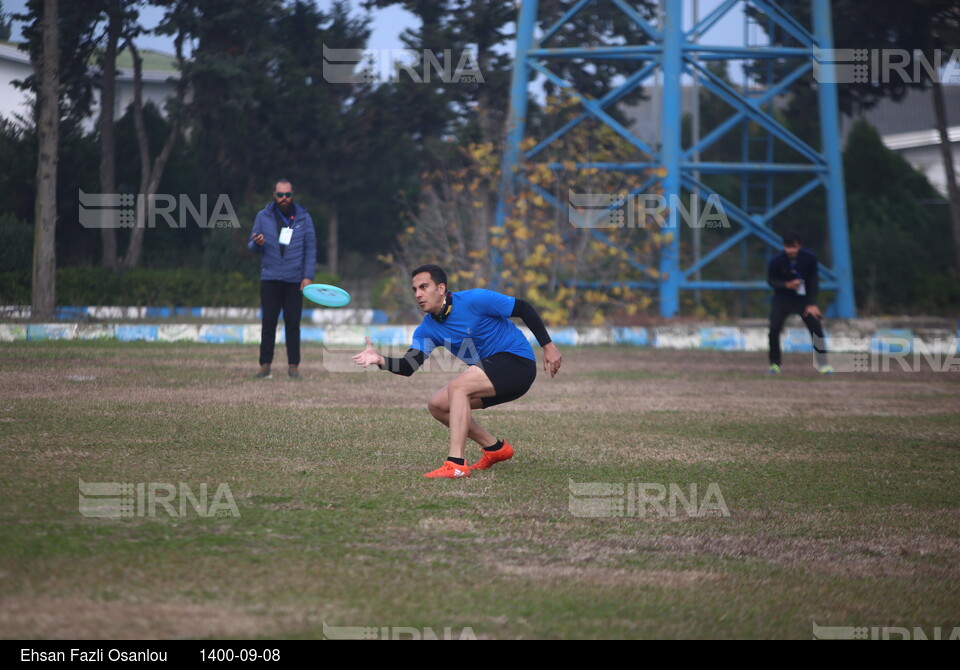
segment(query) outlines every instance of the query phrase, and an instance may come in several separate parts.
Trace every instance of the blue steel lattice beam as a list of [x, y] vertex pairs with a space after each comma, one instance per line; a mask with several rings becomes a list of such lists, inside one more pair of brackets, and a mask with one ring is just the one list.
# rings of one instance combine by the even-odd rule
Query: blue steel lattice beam
[[[842, 288], [838, 291], [836, 307], [839, 316], [849, 318], [855, 317], [855, 305], [852, 284], [852, 264], [850, 256], [849, 236], [847, 224], [842, 159], [840, 153], [840, 137], [838, 103], [836, 84], [820, 84], [819, 101], [821, 143], [828, 168], [826, 177], [827, 213], [834, 267], [838, 282]], [[813, 0], [813, 17], [818, 46], [825, 50], [834, 48], [829, 0]], [[826, 81], [836, 81], [833, 64], [826, 64]]]
[[[767, 287], [762, 277], [748, 281], [692, 280], [694, 274], [746, 239], [757, 239], [778, 250], [782, 239], [769, 227], [775, 217], [816, 189], [824, 188], [833, 268], [821, 265], [822, 287], [837, 291], [832, 313], [843, 318], [855, 316], [843, 181], [836, 85], [819, 82], [820, 150], [813, 148], [785, 128], [767, 111], [775, 98], [812, 70], [813, 47], [833, 48], [829, 0], [811, 0], [814, 22], [809, 30], [771, 0], [724, 0], [687, 31], [683, 29], [684, 0], [665, 0], [662, 25], [650, 25], [626, 0], [579, 0], [536, 41], [538, 0], [523, 0], [519, 10], [517, 47], [507, 127], [500, 198], [496, 213], [496, 230], [502, 231], [519, 180], [562, 211], [565, 205], [523, 177], [523, 162], [531, 161], [588, 118], [605, 124], [648, 159], [626, 163], [575, 161], [576, 169], [599, 169], [650, 177], [643, 186], [630, 190], [632, 196], [658, 182], [664, 196], [679, 198], [684, 190], [709, 196], [710, 190], [693, 175], [735, 175], [746, 185], [754, 174], [768, 176], [767, 184], [783, 175], [808, 174], [812, 178], [775, 203], [769, 191], [761, 209], [720, 199], [728, 218], [739, 227], [698, 260], [684, 268], [681, 256], [683, 227], [676, 211], [671, 211], [664, 230], [657, 281], [625, 282], [583, 281], [579, 286], [655, 286], [659, 294], [661, 315], [670, 317], [679, 314], [681, 291], [695, 289], [754, 290]], [[552, 48], [548, 44], [568, 23], [586, 20], [588, 5], [601, 2], [617, 6], [649, 39], [650, 44]], [[539, 74], [579, 101], [581, 113], [523, 154], [529, 82]], [[802, 46], [735, 46], [703, 44], [703, 36], [737, 5], [751, 5]], [[662, 134], [660, 146], [650, 146], [609, 115], [607, 109], [661, 71], [664, 80], [660, 110]], [[571, 58], [638, 62], [643, 66], [598, 101], [582, 94], [549, 67], [551, 62]], [[699, 141], [697, 147], [682, 147], [682, 77], [696, 77], [702, 86], [730, 106], [733, 114]], [[729, 133], [750, 123], [796, 153], [793, 162], [774, 162], [772, 151], [767, 151], [766, 162], [747, 157], [731, 163], [692, 160]], [[796, 60], [800, 63], [778, 81], [769, 81], [767, 89], [750, 97], [713, 74], [702, 64], [710, 60]], [[833, 65], [820, 62], [820, 72], [829, 77]], [[550, 169], [564, 169], [562, 163], [546, 160]], [[590, 230], [595, 239], [606, 239], [599, 230]], [[635, 268], [647, 268], [635, 259], [628, 259]], [[494, 250], [494, 266], [500, 262]]]

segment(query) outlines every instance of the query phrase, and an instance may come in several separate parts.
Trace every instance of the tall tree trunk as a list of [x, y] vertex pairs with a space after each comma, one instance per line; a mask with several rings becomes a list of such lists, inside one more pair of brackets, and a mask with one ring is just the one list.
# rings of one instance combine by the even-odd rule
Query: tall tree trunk
[[338, 275], [338, 229], [339, 227], [337, 210], [332, 210], [329, 220], [328, 228], [327, 251], [327, 260], [329, 272], [335, 275]]
[[[141, 258], [145, 231], [150, 208], [151, 197], [157, 193], [164, 170], [180, 131], [182, 120], [181, 110], [186, 88], [181, 68], [181, 79], [177, 88], [177, 100], [170, 132], [160, 153], [151, 165], [149, 144], [143, 117], [142, 84], [142, 58], [132, 40], [128, 40], [134, 64], [134, 118], [141, 163], [140, 197], [137, 202], [135, 226], [132, 231], [128, 248], [122, 262], [122, 269], [132, 269], [138, 266]], [[181, 41], [178, 37], [177, 47], [178, 57], [182, 63]]]
[[[477, 118], [482, 136], [482, 141], [501, 146], [504, 136], [504, 125], [501, 121], [503, 117], [501, 110], [494, 110], [491, 101], [488, 84], [479, 84], [479, 90], [477, 96]], [[477, 65], [481, 73], [489, 71], [490, 57], [488, 51], [484, 50], [478, 54]]]
[[937, 128], [940, 139], [940, 148], [945, 171], [955, 250], [956, 271], [960, 274], [960, 188], [958, 188], [952, 150], [948, 133], [948, 123], [942, 87], [939, 77], [933, 77], [933, 97]]
[[[123, 20], [121, 9], [114, 0], [109, 9], [109, 22], [107, 28], [107, 40], [104, 48], [102, 64], [102, 78], [99, 125], [100, 131], [100, 193], [116, 193], [115, 168], [116, 164], [114, 115], [117, 49]], [[105, 227], [101, 229], [102, 247], [102, 264], [115, 272], [119, 271], [120, 267], [117, 252], [117, 237], [115, 228]]]
[[57, 175], [59, 136], [59, 0], [44, 0], [42, 24], [42, 49], [39, 63], [34, 63], [34, 70], [40, 74], [38, 97], [38, 158], [36, 178], [37, 188], [35, 207], [35, 236], [32, 283], [32, 319], [45, 320], [52, 318], [55, 304], [56, 278], [56, 258], [55, 237], [57, 217]]

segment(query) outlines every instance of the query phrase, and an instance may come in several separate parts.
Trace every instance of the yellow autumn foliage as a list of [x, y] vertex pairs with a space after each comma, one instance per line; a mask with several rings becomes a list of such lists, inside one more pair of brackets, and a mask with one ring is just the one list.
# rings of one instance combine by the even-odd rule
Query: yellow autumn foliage
[[[489, 144], [473, 144], [460, 148], [464, 159], [455, 170], [438, 170], [423, 176], [418, 211], [408, 214], [412, 222], [397, 239], [397, 253], [379, 257], [396, 272], [427, 262], [439, 263], [461, 284], [455, 288], [486, 287], [527, 299], [536, 306], [545, 322], [552, 326], [579, 323], [602, 324], [616, 315], [635, 316], [651, 308], [649, 291], [616, 286], [620, 282], [656, 280], [659, 248], [667, 237], [654, 228], [603, 227], [599, 229], [574, 228], [570, 214], [571, 194], [624, 194], [649, 179], [649, 174], [613, 173], [592, 168], [578, 168], [577, 163], [638, 161], [637, 151], [607, 127], [585, 120], [519, 168], [513, 196], [505, 203], [503, 224], [496, 225], [494, 208], [486, 204], [498, 202], [501, 156], [498, 149]], [[550, 98], [545, 111], [544, 132], [560, 127], [583, 112], [577, 100]], [[524, 138], [520, 148], [527, 153], [538, 144], [536, 138]], [[409, 299], [402, 282], [398, 282], [398, 301]], [[579, 288], [574, 282], [591, 282], [591, 289]], [[557, 210], [550, 201], [567, 205]]]

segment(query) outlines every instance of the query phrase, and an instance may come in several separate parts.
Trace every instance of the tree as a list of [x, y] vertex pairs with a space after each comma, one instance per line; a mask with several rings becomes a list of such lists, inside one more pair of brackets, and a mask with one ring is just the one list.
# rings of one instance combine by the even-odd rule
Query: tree
[[188, 87], [183, 45], [193, 24], [184, 21], [179, 0], [160, 0], [159, 4], [167, 6], [167, 11], [157, 32], [173, 35], [179, 72], [174, 99], [167, 104], [172, 123], [164, 144], [155, 158], [151, 158], [151, 150], [144, 124], [142, 57], [135, 41], [144, 31], [138, 20], [141, 0], [100, 0], [98, 13], [93, 23], [104, 21], [102, 38], [104, 46], [99, 54], [101, 96], [98, 125], [100, 132], [100, 190], [104, 193], [116, 193], [116, 123], [114, 116], [117, 54], [125, 49], [130, 51], [134, 68], [134, 98], [132, 108], [140, 157], [140, 182], [138, 193], [142, 196], [126, 251], [121, 257], [119, 252], [116, 228], [102, 227], [102, 263], [116, 272], [138, 267], [142, 256], [149, 200], [158, 190], [167, 162], [182, 131], [184, 120], [184, 101]]
[[4, 20], [5, 15], [3, 11], [3, 4], [0, 0], [0, 41], [6, 41], [10, 39], [12, 22], [10, 19]]
[[910, 312], [916, 313], [955, 312], [960, 301], [960, 286], [948, 275], [953, 259], [948, 245], [942, 244], [950, 223], [943, 206], [929, 205], [940, 198], [932, 185], [900, 156], [886, 148], [876, 130], [862, 119], [851, 129], [844, 152], [844, 162], [853, 266], [857, 301], [868, 313]]
[[[104, 30], [104, 44], [99, 61], [101, 73], [101, 91], [98, 127], [100, 132], [100, 193], [116, 193], [116, 151], [114, 110], [115, 104], [116, 64], [121, 37], [134, 29], [138, 13], [136, 7], [138, 0], [103, 0], [106, 17], [106, 24]], [[106, 226], [101, 229], [103, 265], [117, 272], [121, 269], [118, 253], [116, 229]]]
[[276, 32], [277, 18], [285, 13], [281, 0], [160, 0], [171, 8], [169, 26], [180, 25], [195, 43], [190, 59], [181, 70], [181, 76], [190, 81], [192, 95], [187, 107], [194, 147], [203, 163], [202, 189], [206, 192], [226, 192], [244, 202], [260, 188], [262, 174], [269, 171], [272, 161], [279, 160], [288, 149], [271, 141], [270, 119], [285, 116], [289, 111], [276, 103], [276, 80], [285, 76], [277, 67], [278, 57], [286, 38]]
[[[97, 29], [100, 13], [100, 0], [96, 2], [67, 2], [59, 5], [58, 20], [59, 62], [58, 67], [60, 110], [60, 117], [78, 123], [89, 116], [92, 104], [95, 74], [89, 66], [98, 45]], [[29, 51], [32, 60], [38, 58], [37, 53], [42, 50], [42, 24], [43, 0], [27, 0], [26, 13], [12, 16], [17, 20], [27, 22], [22, 31], [26, 42], [20, 48]], [[14, 85], [37, 94], [40, 87], [38, 70], [34, 69], [34, 73], [21, 81], [13, 81]]]
[[[203, 174], [203, 189], [229, 193], [247, 206], [261, 206], [263, 194], [280, 175], [293, 180], [300, 202], [310, 207], [318, 226], [328, 226], [328, 261], [336, 266], [340, 247], [370, 253], [389, 243], [398, 230], [398, 191], [413, 189], [422, 152], [416, 145], [397, 88], [360, 83], [328, 81], [325, 74], [323, 48], [362, 50], [369, 36], [368, 20], [352, 16], [349, 3], [336, 1], [328, 11], [318, 11], [312, 2], [299, 1], [281, 5], [270, 0], [249, 1], [213, 15], [217, 2], [192, 0], [182, 6], [194, 25], [198, 47], [187, 67], [195, 92], [189, 106], [191, 141]], [[263, 16], [263, 21], [253, 21], [250, 16]]]
[[[476, 188], [473, 181], [475, 168], [474, 149], [463, 153], [459, 148], [500, 146], [503, 142], [510, 95], [517, 3], [459, 0], [367, 0], [366, 8], [400, 5], [420, 19], [419, 29], [402, 34], [406, 47], [442, 62], [467, 50], [473, 53], [483, 81], [446, 81], [427, 74], [431, 63], [426, 56], [417, 67], [420, 82], [403, 80], [392, 85], [399, 107], [409, 124], [414, 140], [423, 146], [423, 163], [427, 172], [418, 195], [423, 199], [410, 205], [408, 214], [419, 226], [474, 221], [459, 233], [471, 258], [483, 260], [470, 269], [472, 279], [489, 280], [494, 254], [490, 249], [492, 220], [498, 198], [497, 188]], [[560, 48], [608, 46], [618, 44], [644, 45], [648, 37], [619, 7], [607, 2], [594, 2], [582, 7], [566, 28], [556, 33], [545, 46]], [[574, 85], [579, 96], [598, 99], [643, 65], [637, 61], [597, 58], [551, 60], [549, 69]], [[561, 126], [555, 117], [569, 118], [570, 109], [559, 104], [548, 112], [531, 99], [526, 120], [528, 135], [544, 137]], [[544, 27], [556, 21], [580, 3], [575, 0], [543, 0], [538, 18]], [[560, 273], [570, 272], [562, 281], [548, 272], [555, 288], [589, 273], [601, 271], [601, 266], [574, 262]], [[445, 186], [435, 176], [444, 173], [469, 175], [471, 189], [457, 192], [455, 183]], [[531, 250], [521, 239], [521, 251], [505, 251], [498, 259], [523, 258], [539, 264], [539, 256], [530, 256]], [[582, 135], [583, 151], [600, 153], [605, 140], [591, 141]], [[655, 2], [630, 3], [650, 20]], [[583, 234], [575, 236], [578, 249], [590, 249], [597, 240], [587, 241]], [[574, 183], [578, 177], [568, 173], [550, 184]], [[604, 131], [597, 123], [584, 122], [578, 130]], [[583, 174], [580, 182], [598, 184], [597, 176]], [[549, 96], [560, 91], [549, 81], [544, 87]], [[643, 93], [637, 88], [624, 101], [636, 100]], [[624, 120], [618, 110], [607, 108], [614, 117]], [[526, 201], [519, 197], [514, 201], [519, 208], [525, 206]], [[607, 186], [624, 178], [612, 175]], [[565, 315], [576, 316], [576, 309], [564, 310]], [[459, 203], [460, 198], [471, 198], [468, 204]], [[526, 269], [520, 277], [531, 277]], [[566, 191], [559, 200], [566, 201]]]
[[[172, 122], [169, 133], [160, 152], [151, 161], [151, 153], [144, 121], [144, 114], [142, 70], [142, 57], [132, 39], [127, 39], [127, 45], [133, 57], [134, 67], [134, 92], [133, 111], [141, 165], [140, 169], [141, 175], [139, 193], [142, 199], [141, 203], [136, 209], [136, 224], [132, 231], [127, 252], [122, 261], [122, 268], [127, 269], [136, 268], [139, 264], [143, 249], [150, 198], [157, 193], [166, 166], [183, 126], [183, 106], [187, 88], [187, 81], [183, 76], [178, 80], [176, 96], [170, 107]], [[176, 55], [182, 73], [184, 68], [183, 44], [184, 34], [181, 30], [177, 35], [175, 42]]]
[[40, 24], [36, 28], [42, 36], [42, 47], [31, 54], [34, 70], [39, 76], [38, 109], [38, 136], [37, 190], [35, 212], [36, 226], [33, 265], [32, 298], [32, 318], [39, 320], [51, 319], [54, 310], [56, 290], [56, 253], [55, 244], [57, 189], [57, 170], [59, 143], [59, 63], [60, 59], [59, 0], [43, 0], [42, 12], [36, 14], [35, 21]]
[[[184, 101], [189, 83], [183, 50], [183, 43], [197, 26], [188, 20], [184, 9], [188, 0], [157, 0], [167, 10], [158, 32], [173, 36], [180, 71], [175, 96], [167, 108], [173, 122], [168, 137], [154, 158], [143, 127], [142, 62], [135, 40], [144, 32], [138, 21], [142, 0], [94, 0], [90, 2], [66, 4], [60, 17], [60, 41], [61, 111], [68, 128], [75, 129], [89, 114], [93, 86], [100, 86], [101, 95], [98, 119], [100, 158], [99, 162], [100, 192], [116, 193], [116, 125], [114, 117], [117, 55], [126, 48], [130, 50], [134, 63], [134, 93], [133, 114], [139, 130], [136, 137], [141, 160], [139, 192], [147, 198], [157, 192], [166, 164], [183, 128]], [[142, 255], [145, 230], [146, 207], [138, 207], [136, 221], [125, 253], [120, 255], [116, 229], [105, 227], [101, 229], [102, 263], [115, 271], [137, 267]], [[39, 31], [28, 26], [25, 33], [31, 54], [37, 52]], [[27, 16], [18, 17], [25, 20], [38, 12], [37, 0], [30, 0]], [[24, 87], [36, 88], [36, 74], [20, 84]], [[88, 67], [91, 62], [97, 62], [98, 68]]]
[[[903, 2], [899, 0], [885, 0], [866, 3], [855, 0], [834, 0], [831, 5], [835, 47], [840, 48], [879, 50], [886, 49], [909, 53], [914, 60], [922, 56], [928, 64], [938, 62], [936, 52], [951, 54], [953, 49], [960, 48], [960, 7], [954, 0], [920, 0], [916, 2]], [[947, 121], [939, 75], [921, 67], [912, 70], [923, 73], [921, 77], [884, 76], [870, 78], [879, 80], [838, 86], [840, 110], [847, 115], [873, 107], [880, 99], [901, 100], [908, 90], [932, 87], [934, 109], [948, 189], [955, 251], [955, 271], [960, 273], [960, 194], [947, 135]], [[784, 0], [779, 4], [804, 25], [811, 25], [809, 0]], [[797, 46], [790, 36], [779, 30], [769, 36], [775, 44]], [[812, 78], [806, 78], [800, 84], [811, 88], [815, 85]]]
[[[419, 30], [407, 30], [400, 38], [409, 49], [421, 55], [426, 49], [443, 65], [448, 51], [453, 60], [451, 72], [466, 53], [473, 54], [483, 80], [444, 82], [434, 74], [427, 82], [428, 61], [424, 58], [415, 69], [423, 83], [403, 88], [408, 108], [407, 116], [419, 139], [444, 146], [440, 139], [453, 132], [464, 142], [502, 144], [509, 101], [518, 4], [494, 0], [365, 0], [366, 8], [401, 5], [420, 20]], [[647, 43], [647, 37], [621, 9], [608, 2], [592, 2], [579, 11], [567, 30], [560, 31], [551, 40], [549, 47], [587, 47], [627, 43], [635, 45]], [[600, 98], [613, 87], [618, 78], [631, 73], [639, 67], [636, 62], [613, 59], [564, 59], [551, 63], [551, 70], [575, 85], [578, 91], [593, 98]], [[576, 0], [542, 0], [538, 20], [547, 27], [560, 18], [576, 4]], [[653, 17], [656, 1], [632, 3], [648, 20]], [[637, 88], [624, 101], [634, 101], [643, 93]], [[554, 84], [547, 82], [544, 88], [549, 95], [557, 92]], [[611, 113], [619, 119], [619, 112], [611, 109]], [[536, 104], [528, 108], [535, 112]]]
[[[381, 258], [392, 267], [394, 277], [408, 277], [410, 271], [425, 259], [432, 259], [446, 267], [452, 287], [462, 280], [479, 287], [490, 286], [495, 278], [500, 289], [536, 304], [547, 324], [564, 324], [573, 321], [601, 324], [609, 318], [634, 317], [652, 304], [652, 298], [640, 290], [611, 286], [615, 283], [650, 280], [657, 276], [656, 270], [639, 268], [637, 261], [653, 268], [663, 236], [646, 221], [599, 228], [573, 228], [567, 214], [554, 208], [539, 191], [519, 189], [502, 228], [489, 228], [493, 213], [488, 205], [499, 184], [501, 156], [488, 142], [459, 148], [460, 164], [443, 166], [423, 177], [418, 209], [408, 211], [410, 224], [400, 236], [393, 253]], [[569, 193], [624, 193], [638, 186], [646, 175], [624, 175], [596, 170], [578, 170], [571, 156], [586, 157], [590, 160], [618, 162], [636, 160], [636, 149], [623, 142], [611, 128], [584, 123], [568, 133], [547, 155], [526, 166], [527, 179], [559, 201], [566, 201]], [[560, 126], [579, 112], [574, 102], [549, 99], [544, 115]], [[499, 255], [499, 277], [489, 277], [490, 255]], [[395, 291], [410, 300], [405, 286], [393, 284]], [[596, 282], [596, 288], [580, 288], [580, 281]], [[563, 163], [562, 171], [549, 168], [552, 162]], [[533, 147], [528, 139], [526, 149]]]
[[[371, 93], [370, 86], [360, 83], [336, 83], [325, 80], [322, 55], [324, 47], [339, 49], [362, 49], [370, 34], [366, 20], [351, 17], [347, 3], [337, 1], [328, 13], [319, 12], [310, 3], [298, 1], [275, 20], [276, 34], [282, 36], [275, 69], [281, 74], [274, 79], [276, 90], [273, 98], [284, 113], [268, 116], [271, 145], [285, 147], [283, 153], [267, 148], [270, 158], [267, 164], [273, 176], [262, 175], [263, 181], [275, 179], [282, 174], [303, 186], [308, 198], [319, 200], [326, 214], [328, 270], [335, 274], [339, 272], [340, 216], [352, 223], [344, 232], [349, 244], [378, 236], [368, 217], [356, 217], [357, 203], [368, 200], [376, 186], [371, 177], [375, 163], [389, 155], [389, 151], [378, 154], [364, 152], [365, 137], [360, 115], [364, 99]], [[381, 136], [385, 129], [378, 128], [369, 134], [369, 140]]]
[[[951, 144], [948, 134], [948, 120], [940, 76], [937, 72], [935, 76], [930, 77], [934, 109], [942, 159], [944, 165], [953, 233], [955, 257], [955, 271], [960, 277], [960, 185], [958, 185]], [[947, 53], [960, 46], [960, 7], [954, 2], [940, 2], [933, 0], [925, 0], [922, 4], [930, 10], [927, 35], [928, 40], [926, 52], [932, 51], [931, 47]]]

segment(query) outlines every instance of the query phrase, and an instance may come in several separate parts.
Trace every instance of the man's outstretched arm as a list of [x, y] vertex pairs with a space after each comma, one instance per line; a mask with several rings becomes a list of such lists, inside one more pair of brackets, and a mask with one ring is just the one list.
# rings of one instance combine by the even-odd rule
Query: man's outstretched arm
[[365, 368], [375, 364], [381, 369], [385, 369], [395, 374], [410, 376], [422, 365], [425, 359], [425, 353], [418, 349], [410, 348], [402, 358], [384, 357], [375, 351], [368, 335], [366, 339], [366, 349], [353, 357], [355, 363]]
[[527, 301], [520, 299], [516, 299], [511, 316], [520, 318], [533, 334], [544, 351], [544, 370], [554, 377], [560, 368], [562, 357], [556, 345], [552, 341], [542, 320], [533, 306]]

